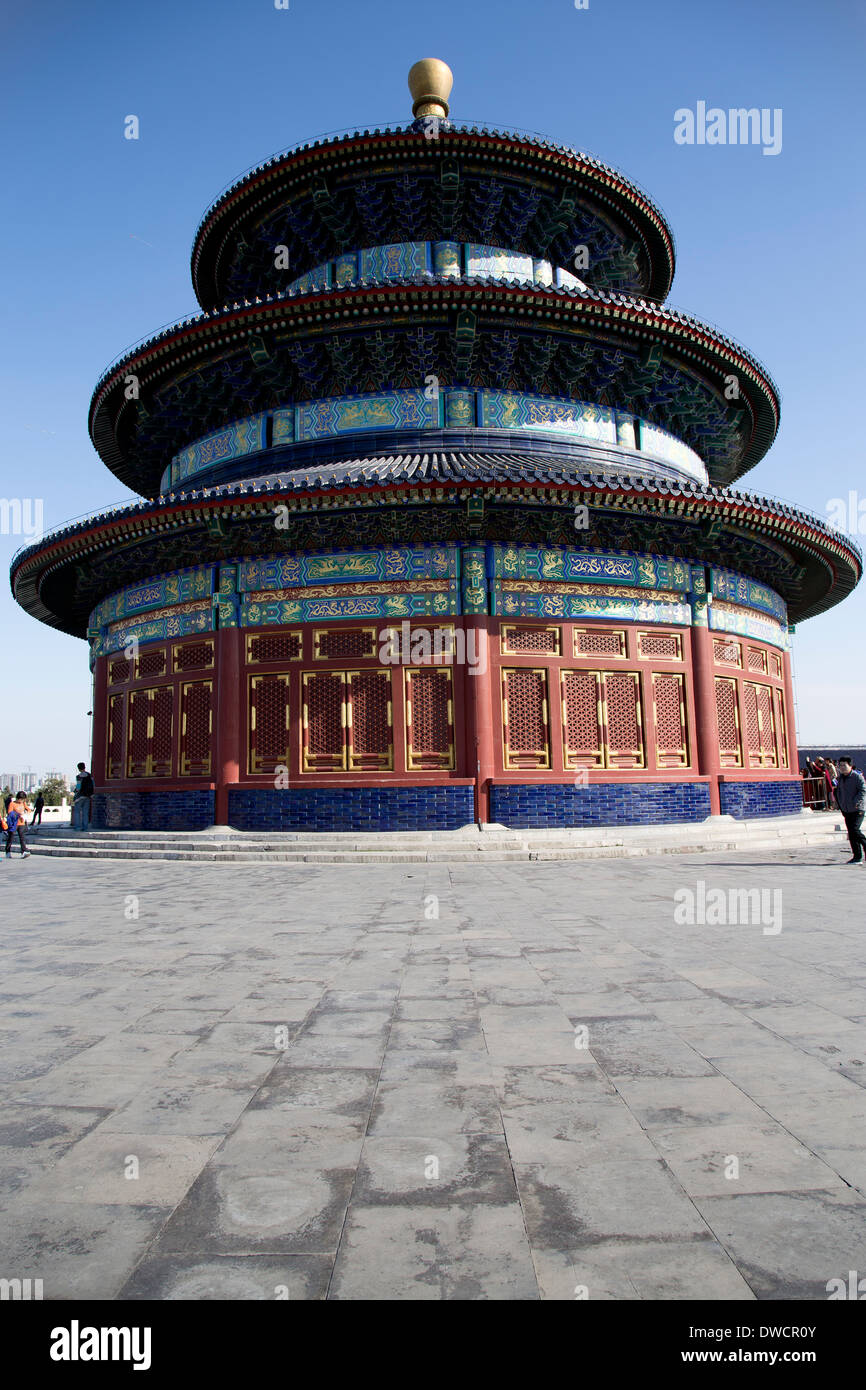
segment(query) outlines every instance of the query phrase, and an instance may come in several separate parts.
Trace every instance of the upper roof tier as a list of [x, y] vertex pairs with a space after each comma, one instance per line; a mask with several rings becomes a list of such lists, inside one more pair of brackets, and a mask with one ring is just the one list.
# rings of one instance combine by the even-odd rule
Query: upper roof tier
[[365, 246], [440, 240], [503, 246], [575, 271], [583, 281], [597, 289], [618, 290], [663, 300], [671, 289], [675, 260], [673, 235], [662, 212], [633, 182], [591, 156], [526, 135], [453, 125], [446, 120], [423, 116], [404, 128], [357, 132], [295, 148], [251, 170], [223, 193], [206, 213], [195, 235], [191, 260], [193, 287], [202, 307], [209, 310], [231, 301], [282, 293], [290, 282], [322, 262]]

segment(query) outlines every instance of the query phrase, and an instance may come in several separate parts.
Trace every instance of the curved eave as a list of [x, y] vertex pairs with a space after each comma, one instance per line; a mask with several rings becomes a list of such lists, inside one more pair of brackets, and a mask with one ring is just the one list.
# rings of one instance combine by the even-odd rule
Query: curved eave
[[[811, 569], [814, 592], [808, 601], [799, 605], [789, 598], [793, 623], [812, 617], [841, 601], [860, 582], [863, 556], [852, 540], [813, 517], [770, 499], [722, 491], [710, 486], [624, 475], [615, 481], [583, 471], [566, 480], [554, 465], [540, 470], [537, 459], [512, 455], [415, 455], [349, 461], [300, 474], [285, 474], [258, 481], [170, 495], [163, 503], [136, 503], [63, 528], [21, 550], [12, 562], [11, 582], [14, 597], [32, 616], [71, 635], [85, 636], [81, 618], [73, 615], [73, 584], [63, 583], [61, 591], [71, 602], [50, 607], [41, 598], [47, 580], [71, 577], [82, 562], [171, 533], [200, 528], [210, 517], [223, 516], [238, 521], [270, 513], [279, 500], [321, 501], [330, 506], [378, 505], [387, 497], [411, 493], [428, 503], [445, 502], [461, 490], [494, 494], [498, 503], [510, 498], [521, 504], [533, 494], [548, 504], [570, 506], [578, 495], [587, 505], [664, 518], [693, 520], [752, 535], [790, 550], [800, 565]], [[224, 543], [215, 543], [213, 554], [198, 548], [194, 559], [200, 564], [226, 557]], [[144, 553], [140, 578], [156, 572]]]
[[[402, 131], [356, 133], [337, 140], [318, 142], [277, 155], [239, 180], [208, 208], [195, 234], [191, 255], [191, 271], [195, 295], [204, 308], [220, 303], [219, 265], [227, 245], [251, 217], [260, 220], [289, 197], [295, 188], [306, 189], [313, 174], [348, 172], [358, 173], [358, 164], [371, 166], [377, 155], [386, 159], [397, 154], [429, 160], [431, 143], [421, 132], [410, 128]], [[616, 170], [589, 155], [529, 137], [455, 127], [441, 132], [436, 142], [438, 152], [465, 151], [487, 157], [493, 167], [522, 166], [529, 174], [539, 171], [576, 186], [578, 191], [593, 198], [601, 207], [627, 221], [644, 246], [651, 271], [647, 293], [661, 300], [669, 293], [675, 266], [674, 236], [662, 212], [645, 193]]]
[[750, 416], [750, 436], [739, 465], [713, 477], [714, 484], [727, 485], [756, 465], [771, 445], [778, 430], [780, 401], [778, 389], [760, 362], [735, 342], [687, 314], [628, 295], [595, 290], [553, 289], [507, 282], [432, 279], [381, 286], [363, 285], [290, 296], [274, 296], [182, 321], [136, 347], [109, 368], [97, 385], [90, 406], [89, 427], [92, 442], [107, 466], [128, 488], [155, 497], [166, 460], [146, 473], [118, 444], [118, 424], [124, 412], [137, 407], [124, 396], [125, 378], [135, 375], [145, 403], [150, 394], [205, 365], [252, 335], [278, 327], [298, 334], [321, 332], [360, 321], [382, 319], [395, 312], [423, 312], [424, 308], [480, 307], [489, 312], [518, 313], [526, 320], [628, 343], [658, 344], [679, 365], [696, 370], [723, 395], [726, 379], [733, 373], [739, 382], [740, 398]]

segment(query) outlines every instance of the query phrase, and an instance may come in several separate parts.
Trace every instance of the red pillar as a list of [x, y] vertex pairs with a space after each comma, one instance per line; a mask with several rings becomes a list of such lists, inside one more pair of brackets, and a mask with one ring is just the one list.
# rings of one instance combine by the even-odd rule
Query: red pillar
[[795, 713], [791, 655], [790, 649], [782, 654], [782, 664], [784, 684], [786, 726], [788, 746], [789, 766], [792, 776], [797, 776], [799, 772], [799, 756], [795, 723]]
[[238, 782], [244, 755], [241, 718], [241, 646], [243, 634], [239, 628], [223, 628], [216, 632], [216, 698], [214, 739], [215, 825], [227, 825], [229, 786]]
[[466, 748], [469, 774], [475, 778], [475, 818], [478, 823], [490, 823], [490, 783], [495, 771], [494, 696], [493, 674], [490, 661], [489, 620], [485, 615], [464, 619], [468, 647], [470, 631], [474, 631], [475, 652], [478, 662], [474, 667], [467, 664], [464, 684], [466, 707]]
[[711, 815], [717, 815], [721, 812], [719, 782], [722, 770], [720, 756], [712, 639], [709, 629], [705, 626], [695, 625], [691, 629], [692, 668], [695, 698], [695, 728], [700, 774], [710, 778], [709, 789]]

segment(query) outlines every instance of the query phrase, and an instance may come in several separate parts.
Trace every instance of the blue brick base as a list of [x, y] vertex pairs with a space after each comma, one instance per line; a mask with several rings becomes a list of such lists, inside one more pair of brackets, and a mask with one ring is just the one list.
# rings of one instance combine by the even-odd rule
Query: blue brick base
[[706, 783], [620, 783], [577, 786], [570, 784], [494, 784], [491, 789], [491, 820], [512, 828], [580, 827], [687, 822], [698, 822], [710, 815], [709, 789]]
[[229, 792], [229, 825], [240, 830], [290, 831], [359, 831], [440, 830], [457, 829], [474, 821], [474, 799], [472, 786], [440, 786], [386, 787], [316, 788], [304, 789], [234, 789]]
[[802, 780], [798, 779], [785, 781], [731, 782], [722, 781], [720, 787], [721, 812], [739, 819], [776, 816], [799, 813], [803, 808]]
[[154, 791], [119, 793], [97, 793], [92, 800], [92, 829], [146, 830], [155, 831], [201, 830], [214, 823], [214, 792], [209, 790], [167, 791]]

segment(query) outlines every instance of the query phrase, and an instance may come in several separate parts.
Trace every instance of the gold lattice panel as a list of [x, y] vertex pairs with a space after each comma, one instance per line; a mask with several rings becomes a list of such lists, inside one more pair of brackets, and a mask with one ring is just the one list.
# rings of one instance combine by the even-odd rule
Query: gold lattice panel
[[684, 679], [683, 674], [668, 672], [663, 673], [653, 672], [652, 677], [654, 712], [656, 760], [659, 767], [681, 767], [689, 764]]
[[210, 774], [212, 765], [213, 707], [213, 687], [211, 681], [195, 681], [181, 685], [180, 775], [205, 776]]
[[547, 682], [546, 668], [502, 668], [502, 685], [504, 745], [504, 764], [506, 768], [548, 768], [550, 764]]
[[313, 636], [313, 649], [315, 660], [349, 660], [375, 656], [377, 651], [377, 629], [373, 627], [353, 627], [349, 628], [331, 628], [315, 629]]
[[389, 659], [404, 666], [451, 665], [459, 656], [460, 639], [453, 624], [417, 625], [405, 622], [400, 626], [389, 625], [379, 632], [377, 654], [380, 660]]
[[742, 767], [742, 751], [740, 727], [737, 699], [737, 682], [731, 677], [715, 677], [715, 691], [719, 742], [720, 762], [723, 767]]
[[502, 624], [501, 631], [501, 650], [507, 654], [548, 655], [558, 656], [561, 652], [561, 629], [556, 626], [543, 626]]
[[787, 722], [784, 693], [777, 688], [774, 693], [776, 712], [776, 724], [777, 742], [780, 767], [789, 767]]
[[747, 667], [750, 672], [767, 673], [767, 654], [763, 649], [749, 646], [747, 649]]
[[450, 669], [428, 668], [405, 670], [405, 694], [407, 769], [454, 769], [455, 755], [452, 673]]
[[132, 662], [126, 659], [117, 659], [109, 661], [108, 685], [122, 684], [129, 680], [132, 670]]
[[644, 659], [682, 661], [682, 638], [680, 634], [675, 632], [655, 631], [639, 631], [637, 635], [638, 651], [639, 658]]
[[781, 657], [775, 652], [769, 653], [770, 675], [778, 679], [782, 679], [783, 675], [783, 670]]
[[607, 765], [612, 768], [636, 768], [645, 766], [645, 755], [640, 694], [640, 675], [635, 672], [604, 672], [604, 698]]
[[174, 715], [174, 690], [170, 684], [153, 688], [144, 688], [130, 692], [128, 712], [127, 774], [131, 778], [162, 777], [171, 775], [173, 756]]
[[625, 630], [576, 626], [573, 632], [573, 653], [575, 657], [609, 658], [618, 658], [625, 659], [627, 655], [627, 640]]
[[740, 643], [730, 638], [717, 638], [713, 639], [714, 660], [716, 664], [742, 667], [742, 649]]
[[290, 677], [286, 672], [249, 677], [249, 773], [274, 773], [279, 767], [288, 766], [290, 753]]
[[182, 673], [194, 670], [205, 670], [213, 667], [215, 647], [213, 641], [207, 640], [198, 642], [176, 643], [172, 650], [173, 672]]
[[248, 665], [291, 662], [300, 659], [302, 655], [302, 631], [298, 630], [290, 632], [267, 634], [248, 634], [246, 641], [246, 660]]
[[107, 779], [120, 779], [123, 775], [124, 700], [124, 696], [119, 694], [110, 696], [108, 702], [106, 768]]
[[167, 672], [167, 655], [165, 650], [160, 649], [155, 651], [148, 651], [141, 654], [136, 660], [136, 679], [161, 676]]
[[345, 693], [345, 674], [341, 672], [304, 672], [302, 681], [303, 699], [303, 770], [308, 771], [343, 771], [346, 766], [347, 740], [347, 711]]
[[751, 682], [743, 682], [743, 700], [747, 750], [749, 767], [774, 767], [778, 765], [776, 727], [772, 688], [765, 685]]
[[348, 768], [353, 771], [368, 770], [389, 770], [393, 768], [393, 719], [391, 694], [392, 674], [390, 670], [367, 669], [345, 673], [348, 699]]
[[599, 672], [584, 670], [563, 670], [561, 674], [561, 687], [564, 766], [568, 768], [604, 766], [602, 682]]

